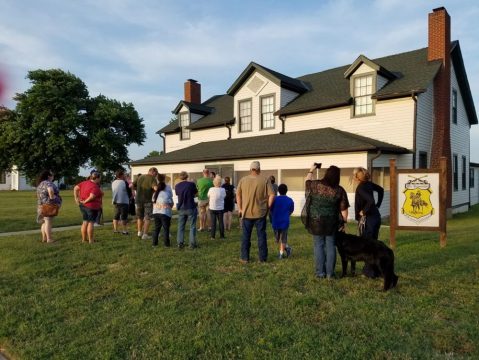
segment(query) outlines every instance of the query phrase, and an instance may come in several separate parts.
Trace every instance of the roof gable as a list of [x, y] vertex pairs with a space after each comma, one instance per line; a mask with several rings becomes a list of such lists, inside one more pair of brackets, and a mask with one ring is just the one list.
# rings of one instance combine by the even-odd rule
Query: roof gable
[[365, 56], [364, 55], [360, 55], [351, 65], [346, 71], [343, 76], [347, 79], [349, 79], [359, 67], [363, 64], [364, 64], [373, 69], [379, 74], [388, 79], [392, 79], [396, 78], [396, 75], [395, 75], [382, 66], [372, 61]]
[[253, 62], [251, 62], [234, 82], [231, 87], [227, 90], [227, 94], [233, 97], [249, 77], [252, 74], [256, 71], [277, 85], [283, 88], [299, 93], [303, 93], [308, 91], [308, 87], [301, 81], [282, 74]]
[[190, 112], [193, 113], [201, 115], [205, 115], [210, 113], [214, 110], [212, 108], [203, 104], [197, 104], [189, 102], [183, 100], [181, 101], [180, 101], [176, 107], [172, 112], [173, 114], [177, 115], [180, 111], [183, 106], [187, 107]]

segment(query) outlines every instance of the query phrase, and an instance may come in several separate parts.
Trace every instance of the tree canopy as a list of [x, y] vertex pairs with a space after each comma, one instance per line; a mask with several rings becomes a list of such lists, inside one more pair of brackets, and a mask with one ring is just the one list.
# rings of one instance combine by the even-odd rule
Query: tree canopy
[[49, 169], [59, 176], [73, 176], [78, 174], [80, 167], [90, 165], [102, 171], [113, 172], [129, 161], [127, 146], [131, 144], [141, 145], [146, 137], [143, 122], [132, 104], [110, 99], [102, 95], [90, 97], [86, 86], [81, 79], [70, 73], [59, 69], [29, 71], [27, 77], [33, 85], [25, 92], [14, 96], [17, 103], [15, 110], [0, 109], [0, 170], [10, 170], [12, 165], [17, 165], [31, 180], [44, 169]]

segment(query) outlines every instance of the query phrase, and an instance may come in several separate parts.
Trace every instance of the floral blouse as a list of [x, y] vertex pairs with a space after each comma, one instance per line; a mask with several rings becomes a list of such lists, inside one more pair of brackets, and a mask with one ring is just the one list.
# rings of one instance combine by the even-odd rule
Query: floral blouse
[[[54, 204], [61, 205], [62, 201], [62, 200], [59, 194], [59, 190], [57, 186], [52, 182], [48, 180], [43, 180], [37, 187], [37, 205], [41, 205], [49, 203]], [[48, 192], [48, 188], [53, 188], [54, 198], [50, 200]]]

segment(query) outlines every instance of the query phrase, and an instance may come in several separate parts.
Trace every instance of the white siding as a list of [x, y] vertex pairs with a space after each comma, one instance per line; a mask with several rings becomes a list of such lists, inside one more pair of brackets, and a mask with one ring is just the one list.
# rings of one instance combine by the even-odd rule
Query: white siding
[[[451, 100], [452, 98], [452, 89], [456, 89], [457, 93], [457, 124], [452, 124], [452, 100], [451, 103], [451, 153], [458, 155], [458, 168], [459, 172], [458, 177], [458, 191], [452, 191], [452, 200], [453, 212], [460, 212], [464, 211], [464, 207], [454, 209], [455, 206], [458, 206], [469, 202], [469, 184], [470, 140], [470, 127], [463, 100], [457, 80], [452, 62], [451, 65]], [[462, 156], [466, 156], [466, 189], [462, 190]]]
[[416, 159], [418, 159], [421, 151], [428, 153], [428, 166], [430, 166], [431, 153], [434, 115], [434, 87], [432, 82], [428, 87], [425, 93], [418, 95], [417, 100], [417, 116], [416, 139]]
[[346, 107], [337, 109], [320, 111], [286, 117], [286, 131], [290, 132], [330, 127], [379, 140], [409, 149], [413, 149], [414, 111], [414, 101], [410, 98], [404, 98], [402, 99], [377, 101], [376, 106], [376, 115], [355, 118], [351, 118], [351, 114], [350, 107]]
[[376, 72], [373, 68], [370, 67], [363, 63], [359, 67], [352, 75], [358, 75], [367, 73]]
[[192, 130], [190, 133], [190, 140], [180, 140], [180, 133], [168, 134], [166, 136], [166, 153], [184, 148], [203, 142], [213, 141], [220, 140], [226, 140], [228, 137], [228, 128], [224, 127], [216, 127], [207, 129], [197, 130]]
[[[279, 110], [281, 102], [281, 88], [265, 77], [257, 72], [254, 72], [244, 83], [243, 85], [234, 96], [234, 117], [236, 118], [236, 122], [232, 129], [232, 138], [238, 138], [274, 134], [281, 132], [281, 122], [276, 115], [275, 117], [275, 128], [264, 130], [260, 130], [260, 96], [275, 94], [275, 111]], [[252, 131], [243, 133], [239, 132], [239, 119], [238, 102], [247, 99], [251, 99], [252, 103]], [[264, 82], [262, 86], [258, 91], [254, 92], [248, 87], [251, 80], [255, 78], [255, 77]]]
[[0, 190], [11, 190], [12, 188], [12, 183], [11, 185], [12, 180], [12, 176], [11, 173], [7, 172], [6, 171], [5, 178], [5, 183], [0, 184]]

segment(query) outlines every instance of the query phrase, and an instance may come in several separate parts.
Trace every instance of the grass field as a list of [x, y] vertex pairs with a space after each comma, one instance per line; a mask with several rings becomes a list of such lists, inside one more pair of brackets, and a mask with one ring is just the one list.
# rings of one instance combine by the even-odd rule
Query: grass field
[[[0, 191], [0, 220], [0, 232], [10, 232], [24, 230], [39, 229], [40, 227], [36, 222], [37, 201], [35, 191]], [[59, 216], [54, 219], [53, 227], [57, 227], [81, 224], [81, 215], [79, 210], [74, 201], [72, 190], [66, 190], [61, 192], [63, 201]], [[107, 189], [103, 198], [104, 210], [104, 221], [111, 221], [113, 214], [113, 209], [111, 203], [111, 191]]]
[[[459, 215], [448, 222], [448, 246], [440, 250], [436, 232], [397, 233], [396, 271], [400, 278], [398, 288], [385, 293], [381, 291], [381, 281], [366, 279], [360, 276], [329, 281], [316, 279], [313, 275], [312, 242], [297, 218], [293, 220], [290, 236], [294, 256], [285, 260], [276, 260], [276, 247], [268, 236], [270, 255], [267, 264], [256, 263], [258, 247], [253, 243], [251, 264], [239, 265], [239, 230], [232, 231], [224, 242], [210, 240], [206, 233], [199, 234], [200, 249], [179, 251], [176, 247], [152, 249], [149, 242], [112, 234], [107, 226], [97, 231], [99, 242], [93, 245], [81, 244], [79, 231], [65, 231], [57, 235], [57, 243], [50, 245], [41, 244], [37, 235], [0, 238], [0, 345], [12, 358], [25, 359], [271, 359], [479, 359], [479, 243], [477, 239], [479, 206], [467, 214]], [[382, 228], [382, 239], [387, 239], [388, 229]]]

